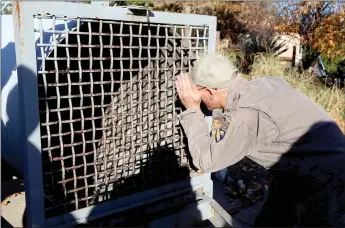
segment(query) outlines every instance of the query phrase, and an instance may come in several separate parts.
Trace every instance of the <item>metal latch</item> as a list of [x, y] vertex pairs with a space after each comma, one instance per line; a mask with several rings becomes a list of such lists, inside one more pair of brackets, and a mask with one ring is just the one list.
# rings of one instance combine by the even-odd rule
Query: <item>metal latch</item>
[[126, 8], [134, 15], [139, 16], [143, 16], [154, 17], [154, 15], [152, 11], [147, 7], [141, 6], [121, 6], [122, 8]]

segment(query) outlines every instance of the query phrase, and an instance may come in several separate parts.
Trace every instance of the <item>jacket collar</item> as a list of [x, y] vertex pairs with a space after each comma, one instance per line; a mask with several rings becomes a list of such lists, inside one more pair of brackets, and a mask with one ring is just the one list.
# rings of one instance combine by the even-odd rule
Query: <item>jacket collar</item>
[[233, 80], [230, 85], [229, 88], [227, 95], [226, 104], [224, 108], [225, 111], [228, 111], [233, 108], [232, 107], [233, 102], [239, 98], [239, 94], [238, 92], [241, 87], [247, 82], [248, 82], [248, 80], [240, 76], [239, 76]]

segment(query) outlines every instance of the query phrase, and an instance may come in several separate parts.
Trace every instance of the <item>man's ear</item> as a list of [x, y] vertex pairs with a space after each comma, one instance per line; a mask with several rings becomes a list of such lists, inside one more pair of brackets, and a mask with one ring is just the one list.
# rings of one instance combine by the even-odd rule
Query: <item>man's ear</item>
[[214, 92], [212, 89], [206, 88], [207, 94], [209, 97], [211, 101], [213, 100]]

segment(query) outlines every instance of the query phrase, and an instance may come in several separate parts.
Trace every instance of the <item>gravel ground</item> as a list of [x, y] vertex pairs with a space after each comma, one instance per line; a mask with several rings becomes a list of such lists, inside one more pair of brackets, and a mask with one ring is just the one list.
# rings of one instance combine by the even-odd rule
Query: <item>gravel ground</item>
[[[228, 167], [228, 171], [227, 176], [225, 180], [225, 192], [229, 197], [229, 202], [237, 205], [242, 208], [249, 206], [258, 201], [263, 200], [265, 192], [265, 187], [267, 190], [268, 178], [268, 171], [264, 168], [247, 158], [244, 158], [239, 162], [232, 166]], [[237, 209], [240, 210], [240, 208]]]

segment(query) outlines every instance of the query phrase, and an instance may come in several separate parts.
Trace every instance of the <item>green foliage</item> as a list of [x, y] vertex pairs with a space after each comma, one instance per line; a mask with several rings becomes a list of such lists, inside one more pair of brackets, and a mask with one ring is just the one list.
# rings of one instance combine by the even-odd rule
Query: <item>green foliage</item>
[[269, 54], [278, 55], [286, 51], [287, 49], [288, 48], [284, 48], [285, 42], [279, 43], [278, 42], [279, 38], [272, 35], [259, 35], [255, 36], [251, 35], [243, 35], [239, 37], [239, 39], [242, 47], [242, 51], [245, 53], [251, 53], [255, 55], [255, 54], [260, 53], [265, 53]]
[[345, 57], [341, 55], [339, 55], [333, 58], [326, 58], [323, 56], [322, 55], [323, 63], [324, 65], [328, 73], [329, 73], [332, 75], [337, 75], [344, 74], [345, 72]]
[[[328, 54], [321, 53], [320, 55], [322, 59], [323, 64], [326, 69], [327, 73], [331, 76], [335, 76], [343, 74], [345, 74], [345, 56], [341, 55], [334, 56], [330, 57], [326, 55]], [[311, 47], [311, 48], [303, 44], [302, 49], [302, 63], [304, 67], [305, 70], [309, 66], [313, 66], [317, 61], [317, 56], [319, 55], [318, 51]]]
[[313, 65], [317, 60], [317, 56], [319, 55], [318, 51], [311, 46], [309, 45], [302, 45], [302, 65], [304, 70]]
[[279, 37], [275, 37], [274, 34], [263, 34], [257, 35], [249, 34], [239, 35], [239, 44], [237, 45], [239, 49], [243, 54], [239, 59], [239, 57], [236, 59], [242, 63], [239, 64], [244, 72], [249, 72], [250, 68], [252, 65], [256, 56], [259, 54], [266, 54], [276, 56], [288, 50], [285, 46], [285, 42], [279, 42]]
[[5, 15], [12, 14], [12, 10], [10, 10], [10, 7], [6, 6], [8, 7], [5, 7], [2, 13], [3, 14]]

